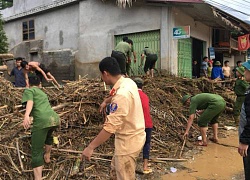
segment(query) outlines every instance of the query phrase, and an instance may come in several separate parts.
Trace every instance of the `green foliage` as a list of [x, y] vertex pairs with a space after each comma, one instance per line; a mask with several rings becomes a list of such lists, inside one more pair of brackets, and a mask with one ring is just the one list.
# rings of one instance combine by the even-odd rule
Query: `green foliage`
[[5, 32], [3, 28], [3, 23], [2, 16], [0, 13], [0, 53], [6, 53], [8, 52], [8, 48], [7, 37]]
[[231, 36], [232, 38], [236, 39], [240, 36], [245, 34], [242, 32], [235, 31], [231, 31]]
[[0, 10], [13, 6], [13, 0], [0, 0]]

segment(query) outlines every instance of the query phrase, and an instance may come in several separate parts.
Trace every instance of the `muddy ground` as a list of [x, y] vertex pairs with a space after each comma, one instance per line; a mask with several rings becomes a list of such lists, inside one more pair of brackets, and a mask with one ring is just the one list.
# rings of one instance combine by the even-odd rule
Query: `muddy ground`
[[226, 132], [226, 136], [220, 138], [219, 144], [215, 144], [210, 141], [207, 147], [196, 147], [201, 149], [201, 152], [195, 155], [190, 151], [186, 151], [185, 155], [188, 160], [188, 162], [180, 163], [176, 166], [179, 167], [176, 173], [169, 173], [161, 178], [164, 180], [176, 180], [180, 179], [195, 180], [199, 179], [200, 180], [230, 180], [228, 179], [235, 180], [244, 180], [243, 169], [242, 157], [238, 154], [237, 150], [238, 144], [238, 132], [235, 130], [230, 130]]
[[[109, 90], [100, 79], [91, 80], [83, 78], [78, 81], [65, 81], [64, 87], [61, 89], [50, 87], [43, 88], [44, 92], [48, 94], [51, 104], [60, 116], [62, 121], [61, 127], [56, 131], [55, 135], [59, 140], [59, 144], [54, 146], [52, 153], [52, 162], [45, 166], [43, 176], [47, 179], [109, 179], [109, 168], [114, 148], [113, 143], [113, 137], [108, 141], [96, 149], [96, 150], [91, 162], [79, 162], [79, 156], [81, 151], [98, 133], [102, 129], [103, 117], [98, 111], [99, 106], [102, 101], [108, 94]], [[197, 126], [195, 122], [191, 129], [189, 138], [181, 152], [183, 141], [182, 136], [185, 130], [188, 111], [180, 102], [183, 95], [189, 93], [194, 95], [203, 92], [207, 92], [216, 93], [222, 95], [227, 102], [227, 108], [220, 118], [220, 128], [219, 137], [223, 138], [227, 136], [227, 131], [223, 129], [224, 125], [229, 126], [235, 125], [232, 119], [232, 108], [235, 97], [233, 91], [222, 86], [221, 83], [200, 79], [193, 80], [181, 78], [169, 75], [162, 75], [153, 79], [144, 79], [145, 83], [144, 90], [148, 95], [150, 99], [151, 113], [154, 125], [151, 144], [151, 163], [154, 173], [149, 175], [143, 175], [141, 170], [142, 158], [138, 159], [137, 176], [138, 179], [161, 179], [163, 175], [170, 173], [170, 167], [177, 167], [178, 170], [187, 168], [181, 164], [173, 161], [184, 161], [192, 159], [193, 155], [202, 153], [202, 149], [194, 145], [197, 138], [200, 134]], [[23, 90], [14, 88], [5, 79], [0, 78], [0, 100], [1, 104], [0, 111], [0, 179], [33, 179], [33, 174], [30, 165], [30, 131], [24, 131], [21, 125], [24, 110], [21, 108], [20, 103]], [[207, 134], [210, 135], [211, 129]]]

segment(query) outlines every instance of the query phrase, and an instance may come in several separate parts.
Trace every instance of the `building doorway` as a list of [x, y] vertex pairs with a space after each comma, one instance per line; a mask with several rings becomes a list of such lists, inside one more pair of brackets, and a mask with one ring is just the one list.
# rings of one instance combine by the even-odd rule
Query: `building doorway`
[[160, 68], [161, 59], [160, 54], [160, 31], [158, 30], [153, 30], [155, 31], [150, 31], [127, 34], [117, 35], [115, 37], [115, 45], [117, 45], [121, 40], [122, 42], [122, 38], [126, 36], [133, 41], [133, 48], [136, 53], [137, 59], [137, 61], [138, 62], [134, 63], [132, 58], [131, 69], [131, 75], [134, 76], [143, 75], [144, 73], [143, 67], [139, 65], [141, 65], [141, 55], [142, 51], [146, 46], [151, 48], [155, 54], [156, 53], [158, 55], [158, 59], [155, 65], [155, 68], [159, 70]]
[[192, 38], [192, 63], [195, 59], [197, 61], [198, 67], [197, 72], [198, 70], [198, 77], [200, 77], [200, 70], [201, 64], [203, 60], [204, 54], [204, 41], [198, 40], [200, 39]]

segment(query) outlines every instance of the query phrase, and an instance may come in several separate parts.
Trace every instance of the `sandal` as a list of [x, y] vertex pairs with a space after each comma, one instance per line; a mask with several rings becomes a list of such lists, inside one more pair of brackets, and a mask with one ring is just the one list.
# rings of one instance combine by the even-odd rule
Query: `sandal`
[[147, 170], [143, 170], [143, 174], [148, 174], [153, 172], [152, 169], [145, 169]]
[[206, 144], [201, 141], [199, 143], [199, 141], [195, 144], [198, 146], [207, 146], [207, 144]]
[[218, 139], [210, 138], [208, 139], [214, 143], [218, 143]]

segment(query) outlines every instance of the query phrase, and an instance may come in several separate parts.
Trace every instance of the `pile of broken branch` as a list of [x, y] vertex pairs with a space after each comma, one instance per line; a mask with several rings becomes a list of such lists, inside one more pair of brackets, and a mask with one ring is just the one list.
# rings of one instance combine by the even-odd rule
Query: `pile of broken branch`
[[[104, 119], [98, 110], [100, 105], [105, 97], [108, 96], [109, 91], [103, 82], [99, 79], [92, 79], [82, 78], [77, 81], [66, 81], [62, 89], [57, 89], [53, 87], [45, 87], [41, 89], [47, 94], [53, 109], [61, 116], [61, 127], [54, 133], [60, 142], [54, 145], [51, 163], [45, 165], [43, 174], [46, 179], [109, 179], [109, 171], [110, 163], [114, 150], [113, 137], [101, 146], [97, 148], [91, 161], [80, 161], [81, 152], [86, 146], [98, 133], [101, 130]], [[182, 136], [186, 126], [188, 111], [181, 103], [182, 96], [188, 93], [195, 94], [202, 92], [206, 92], [217, 93], [223, 96], [227, 102], [227, 108], [229, 112], [232, 108], [235, 96], [232, 91], [228, 91], [218, 84], [202, 79], [191, 80], [168, 75], [163, 76], [152, 79], [144, 79], [145, 83], [144, 90], [150, 98], [151, 113], [154, 125], [151, 143], [151, 159], [152, 163], [162, 174], [167, 173], [162, 170], [158, 164], [163, 164], [167, 161], [180, 161], [185, 160], [182, 156], [183, 152], [193, 148], [193, 142], [199, 134], [198, 126], [194, 123], [189, 133], [191, 138], [184, 147]], [[30, 164], [31, 160], [30, 131], [23, 129], [22, 124], [24, 110], [21, 105], [21, 100], [24, 89], [20, 88], [14, 88], [11, 83], [0, 77], [0, 155], [1, 159], [0, 164], [0, 179], [32, 179], [33, 173]], [[138, 173], [142, 168], [138, 165]], [[228, 116], [225, 111], [224, 116]]]

